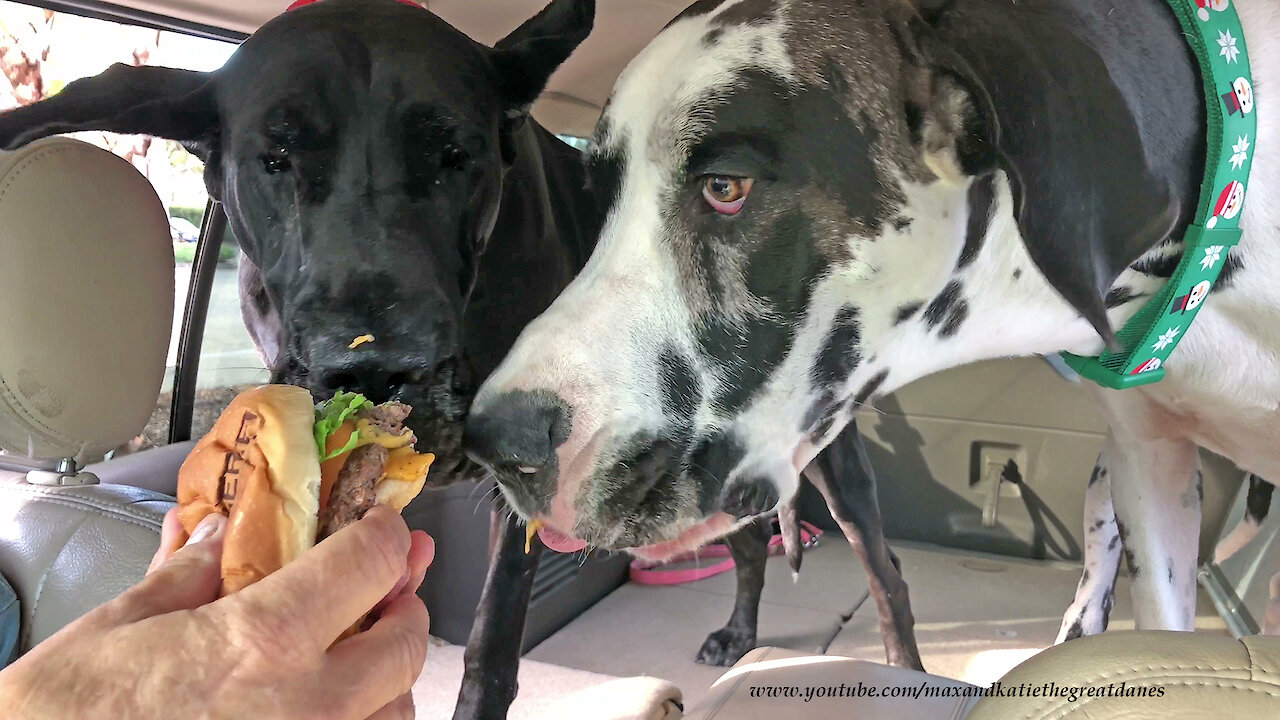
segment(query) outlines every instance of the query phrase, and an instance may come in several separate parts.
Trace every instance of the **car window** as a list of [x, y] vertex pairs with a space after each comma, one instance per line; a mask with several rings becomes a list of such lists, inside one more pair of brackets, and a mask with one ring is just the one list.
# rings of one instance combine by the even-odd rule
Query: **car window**
[[218, 416], [237, 394], [248, 388], [269, 382], [270, 376], [243, 322], [238, 295], [238, 273], [239, 251], [232, 233], [228, 230], [224, 234], [210, 294], [196, 381], [196, 392], [190, 437], [199, 438], [211, 430]]
[[[0, 111], [23, 106], [51, 97], [74, 80], [98, 74], [114, 63], [160, 65], [202, 71], [219, 68], [236, 48], [232, 43], [49, 10], [0, 0]], [[100, 132], [83, 132], [70, 135], [122, 156], [151, 181], [170, 216], [171, 239], [175, 255], [175, 315], [165, 379], [156, 409], [142, 436], [127, 449], [133, 450], [167, 443], [170, 399], [179, 334], [196, 243], [208, 199], [202, 178], [203, 164], [175, 142], [143, 136], [126, 136]], [[245, 364], [238, 353], [244, 340], [225, 329], [224, 310], [210, 310], [210, 326], [216, 333], [204, 344], [212, 370], [199, 378], [202, 384], [231, 382], [230, 364]], [[227, 243], [227, 268], [220, 266], [214, 294], [226, 292], [224, 276], [234, 276], [235, 243]]]

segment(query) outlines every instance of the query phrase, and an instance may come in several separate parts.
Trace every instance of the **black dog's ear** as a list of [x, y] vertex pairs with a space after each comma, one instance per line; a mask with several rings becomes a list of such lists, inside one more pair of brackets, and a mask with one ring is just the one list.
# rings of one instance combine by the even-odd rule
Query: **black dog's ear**
[[493, 61], [497, 69], [502, 96], [507, 104], [507, 113], [512, 119], [525, 116], [544, 89], [553, 72], [563, 63], [590, 33], [594, 24], [596, 0], [554, 0], [548, 6], [495, 45]]
[[238, 273], [238, 286], [242, 319], [265, 367], [274, 370], [278, 369], [281, 365], [284, 342], [283, 324], [278, 311], [271, 300], [259, 269], [242, 251], [239, 256]]
[[218, 121], [211, 74], [159, 67], [116, 64], [99, 75], [74, 81], [52, 98], [0, 115], [0, 148], [12, 150], [44, 137], [61, 133], [92, 130], [129, 134], [143, 134], [180, 141], [200, 155], [208, 154], [208, 141], [216, 134]]
[[[943, 9], [931, 24], [916, 16], [911, 22], [921, 55], [945, 80], [933, 86], [944, 91], [953, 83], [963, 88], [991, 132], [985, 140], [958, 132], [959, 166], [968, 176], [987, 166], [1005, 171], [1013, 189], [1014, 215], [1030, 257], [1050, 285], [1092, 325], [1110, 348], [1119, 346], [1107, 316], [1106, 293], [1122, 271], [1170, 233], [1180, 218], [1181, 206], [1172, 179], [1153, 169], [1144, 151], [1145, 143], [1126, 97], [1110, 80], [1111, 75], [1098, 51], [1051, 18], [1011, 27], [1012, 21], [996, 12], [976, 17]], [[926, 122], [925, 149], [930, 149]]]

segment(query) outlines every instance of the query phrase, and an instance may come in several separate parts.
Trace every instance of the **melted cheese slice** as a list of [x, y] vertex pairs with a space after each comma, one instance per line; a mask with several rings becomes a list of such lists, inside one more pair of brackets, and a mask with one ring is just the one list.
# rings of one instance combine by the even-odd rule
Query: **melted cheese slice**
[[525, 553], [528, 554], [531, 552], [531, 543], [532, 539], [544, 523], [538, 519], [534, 519], [528, 523], [526, 530], [526, 540], [524, 548]]
[[366, 419], [361, 419], [355, 424], [358, 435], [357, 447], [370, 444], [376, 444], [391, 450], [407, 447], [413, 442], [412, 432], [406, 428], [401, 435], [392, 435], [387, 433], [371, 423]]
[[410, 482], [414, 482], [425, 477], [435, 458], [434, 454], [428, 453], [421, 454], [408, 447], [400, 447], [390, 451], [384, 473], [386, 479]]

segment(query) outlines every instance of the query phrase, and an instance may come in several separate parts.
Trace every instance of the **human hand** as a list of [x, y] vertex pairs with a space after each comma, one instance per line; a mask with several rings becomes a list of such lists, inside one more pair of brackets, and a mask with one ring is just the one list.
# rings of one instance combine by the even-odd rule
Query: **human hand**
[[[143, 582], [73, 623], [32, 650], [0, 674], [0, 706], [12, 720], [99, 717], [147, 720], [165, 718], [319, 718], [345, 720], [413, 718], [414, 710], [409, 690], [424, 665], [430, 617], [415, 593], [434, 555], [434, 544], [424, 532], [410, 533], [398, 513], [380, 506], [270, 576], [232, 596], [217, 600], [224, 517], [212, 515], [197, 529], [189, 543], [170, 557], [162, 549]], [[355, 620], [378, 605], [381, 613], [367, 631], [329, 646]], [[166, 519], [162, 548], [168, 547], [177, 522], [172, 515]]]

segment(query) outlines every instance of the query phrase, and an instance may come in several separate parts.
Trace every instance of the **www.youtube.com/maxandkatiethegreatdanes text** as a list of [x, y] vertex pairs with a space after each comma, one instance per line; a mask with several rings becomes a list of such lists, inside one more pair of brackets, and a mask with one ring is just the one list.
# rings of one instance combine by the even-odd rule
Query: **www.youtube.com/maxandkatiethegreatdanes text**
[[865, 698], [899, 698], [903, 699], [985, 697], [1010, 698], [1059, 698], [1073, 703], [1085, 698], [1158, 698], [1164, 696], [1165, 687], [1131, 686], [1124, 682], [1084, 686], [1060, 685], [1056, 683], [1028, 684], [1005, 684], [999, 681], [988, 687], [944, 685], [923, 681], [916, 685], [876, 685], [859, 682], [855, 685], [762, 685], [750, 686], [749, 695], [753, 698], [779, 698], [810, 702], [816, 699]]

